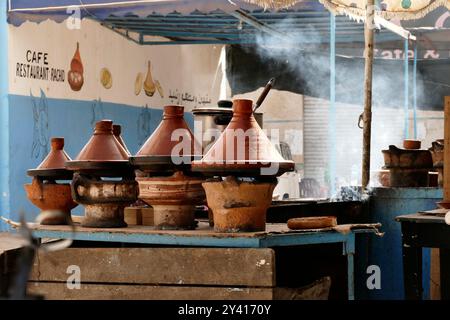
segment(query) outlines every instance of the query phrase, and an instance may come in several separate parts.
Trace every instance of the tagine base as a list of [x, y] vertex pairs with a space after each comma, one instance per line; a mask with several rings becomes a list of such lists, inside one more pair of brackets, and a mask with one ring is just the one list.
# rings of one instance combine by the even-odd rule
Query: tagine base
[[249, 182], [239, 181], [234, 177], [228, 177], [222, 181], [210, 181], [202, 184], [206, 192], [208, 206], [212, 213], [215, 232], [253, 232], [264, 231], [266, 227], [266, 219], [267, 211], [271, 204], [273, 192], [277, 184], [276, 180], [272, 182]]
[[154, 211], [153, 213], [154, 225], [155, 229], [160, 230], [192, 230], [196, 228], [195, 217], [195, 205], [152, 205]]
[[85, 216], [82, 221], [81, 226], [89, 228], [123, 228], [128, 226], [124, 219], [124, 211], [125, 205], [109, 204], [97, 204], [93, 205], [85, 205]]

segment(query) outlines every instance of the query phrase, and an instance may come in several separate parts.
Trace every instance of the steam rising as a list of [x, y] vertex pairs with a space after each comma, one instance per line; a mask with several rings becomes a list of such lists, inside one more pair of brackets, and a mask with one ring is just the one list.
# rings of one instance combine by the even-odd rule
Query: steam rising
[[[356, 101], [356, 104], [336, 103], [336, 177], [336, 190], [340, 190], [340, 186], [361, 185], [362, 137], [362, 130], [357, 127], [358, 118], [363, 110], [363, 98], [364, 60], [362, 56], [364, 43], [355, 43], [355, 55], [361, 56], [356, 58], [346, 58], [341, 56], [336, 59], [336, 101]], [[275, 61], [283, 61], [291, 72], [298, 75], [297, 81], [313, 96], [329, 99], [330, 59], [328, 46], [322, 43], [329, 37], [309, 26], [300, 32], [290, 33], [288, 41], [276, 35], [260, 34], [257, 38], [257, 46], [249, 46], [244, 49], [258, 54], [265, 64]], [[374, 66], [373, 85], [373, 118], [372, 127], [371, 170], [379, 170], [384, 165], [381, 150], [386, 148], [391, 144], [400, 145], [404, 137], [405, 116], [403, 107], [404, 77], [402, 61], [385, 60], [376, 62]], [[329, 101], [316, 101], [325, 107], [318, 107], [317, 112], [323, 112], [322, 121], [326, 131], [328, 126], [329, 110]], [[275, 30], [287, 30], [295, 22], [290, 19], [285, 19], [275, 26]], [[317, 163], [317, 166], [323, 166], [325, 171], [322, 177], [312, 176], [322, 184], [326, 184], [328, 163]], [[417, 88], [417, 94], [419, 99], [424, 93], [422, 77], [418, 73]], [[318, 140], [317, 147], [327, 144], [327, 141]], [[412, 69], [410, 65], [410, 86], [412, 86]], [[335, 198], [345, 198], [347, 195], [337, 194]], [[381, 66], [380, 62], [387, 64], [387, 68]], [[412, 109], [412, 97], [410, 97], [410, 109]], [[340, 48], [336, 49], [338, 56]]]

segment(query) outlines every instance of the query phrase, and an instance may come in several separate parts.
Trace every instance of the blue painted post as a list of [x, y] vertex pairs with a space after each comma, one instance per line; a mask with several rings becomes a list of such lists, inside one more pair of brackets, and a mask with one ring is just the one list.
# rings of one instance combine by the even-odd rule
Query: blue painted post
[[414, 47], [414, 56], [413, 77], [413, 107], [414, 135], [414, 139], [417, 139], [417, 58], [418, 60], [417, 53], [417, 42]]
[[[0, 84], [0, 215], [9, 218], [10, 209], [9, 186], [9, 122], [8, 77], [8, 39], [7, 10], [7, 1], [0, 1]], [[4, 224], [0, 222], [0, 230], [5, 229]]]
[[408, 140], [409, 134], [409, 69], [408, 58], [409, 44], [408, 39], [405, 39], [404, 42], [404, 96], [404, 111], [405, 115], [404, 134], [404, 138]]
[[328, 166], [329, 170], [330, 188], [331, 196], [334, 196], [336, 192], [336, 123], [336, 96], [335, 92], [336, 86], [336, 62], [335, 58], [336, 52], [336, 19], [334, 14], [330, 13], [330, 101], [329, 114], [328, 135], [329, 162]]

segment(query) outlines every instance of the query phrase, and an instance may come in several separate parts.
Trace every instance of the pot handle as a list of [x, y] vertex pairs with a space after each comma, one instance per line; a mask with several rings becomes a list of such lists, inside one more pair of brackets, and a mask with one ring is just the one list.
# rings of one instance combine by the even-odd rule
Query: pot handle
[[78, 192], [78, 187], [81, 185], [85, 185], [87, 181], [87, 179], [82, 176], [78, 173], [74, 173], [73, 178], [71, 184], [71, 191], [73, 200], [77, 203], [82, 203], [85, 198], [81, 196]]

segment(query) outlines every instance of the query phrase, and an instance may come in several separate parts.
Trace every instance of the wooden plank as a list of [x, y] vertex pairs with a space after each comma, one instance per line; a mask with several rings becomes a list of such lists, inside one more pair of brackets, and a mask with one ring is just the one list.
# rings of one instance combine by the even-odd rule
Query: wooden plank
[[430, 299], [433, 300], [440, 300], [441, 298], [440, 285], [440, 253], [438, 248], [432, 248], [431, 251], [430, 274]]
[[155, 284], [195, 285], [260, 286], [271, 287], [275, 286], [275, 258], [273, 249], [195, 248], [71, 248], [50, 253], [38, 253], [30, 279], [42, 281], [55, 281], [66, 282], [70, 275], [67, 271], [68, 267], [74, 265], [80, 267], [81, 277], [81, 282], [100, 283]]
[[222, 287], [163, 286], [133, 285], [126, 285], [82, 284], [80, 289], [68, 289], [65, 283], [43, 282], [29, 282], [28, 289], [30, 294], [42, 295], [45, 299], [52, 300], [271, 300], [274, 296], [274, 288], [244, 288]]

